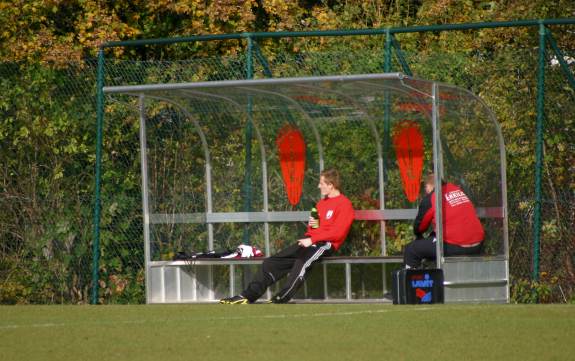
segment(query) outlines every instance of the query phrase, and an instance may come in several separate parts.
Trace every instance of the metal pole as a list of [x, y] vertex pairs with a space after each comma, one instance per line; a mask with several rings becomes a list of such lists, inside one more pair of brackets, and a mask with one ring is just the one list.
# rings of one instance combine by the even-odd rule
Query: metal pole
[[270, 65], [266, 58], [262, 52], [257, 42], [253, 41], [252, 43], [254, 48], [255, 55], [257, 59], [260, 63], [262, 65], [265, 76], [272, 79], [273, 75]]
[[[255, 128], [257, 137], [260, 144], [261, 156], [262, 176], [263, 212], [269, 212], [268, 186], [267, 173], [267, 158], [264, 143], [262, 139], [261, 134], [257, 126]], [[269, 63], [262, 52], [257, 42], [253, 41], [254, 48], [256, 57], [262, 66], [266, 77], [272, 78], [273, 76]], [[265, 221], [264, 224], [264, 235], [265, 255], [269, 257], [271, 255], [269, 222]], [[248, 114], [251, 121], [251, 113]]]
[[104, 100], [103, 88], [104, 84], [104, 53], [103, 48], [100, 48], [98, 53], [97, 76], [97, 122], [96, 145], [95, 183], [94, 208], [94, 230], [92, 248], [92, 283], [91, 304], [98, 304], [99, 279], [100, 238], [101, 198], [100, 190], [101, 188], [101, 168], [103, 128]]
[[[251, 157], [252, 149], [252, 135], [253, 131], [252, 118], [252, 109], [253, 105], [251, 96], [249, 96], [247, 107], [247, 122], [245, 132], [245, 166], [244, 189], [244, 203], [243, 212], [251, 212], [251, 197], [252, 155]], [[248, 79], [253, 79], [253, 39], [248, 36], [247, 41], [246, 77]], [[243, 244], [249, 244], [250, 240], [249, 222], [244, 225], [243, 240]]]
[[[390, 141], [390, 120], [391, 108], [389, 92], [387, 91], [385, 92], [384, 105], [384, 151], [386, 155], [389, 151]], [[386, 34], [385, 47], [384, 70], [385, 73], [390, 73], [392, 70], [392, 36], [389, 32], [389, 28]], [[384, 172], [384, 178], [388, 175]], [[387, 158], [385, 164], [387, 165]]]
[[[384, 94], [384, 127], [383, 144], [382, 173], [380, 177], [380, 210], [385, 210], [385, 184], [387, 180], [388, 156], [390, 149], [390, 127], [391, 101], [389, 91], [386, 90]], [[384, 69], [384, 73], [390, 73], [392, 70], [392, 36], [390, 32], [390, 28], [387, 28], [385, 42]], [[383, 219], [380, 223], [380, 231], [381, 253], [382, 257], [387, 255], [386, 228], [386, 223]]]
[[575, 90], [575, 78], [573, 74], [565, 60], [562, 52], [559, 48], [550, 31], [546, 28], [546, 36], [549, 43], [554, 51], [558, 61], [572, 89]]
[[539, 272], [541, 217], [541, 184], [543, 160], [543, 134], [544, 112], [544, 92], [545, 70], [545, 40], [546, 30], [545, 26], [542, 22], [539, 27], [539, 59], [538, 70], [537, 93], [537, 111], [536, 134], [536, 148], [535, 183], [535, 202], [533, 232], [533, 281], [539, 281]]
[[372, 35], [392, 33], [405, 33], [428, 32], [479, 29], [490, 28], [539, 26], [539, 24], [552, 25], [562, 25], [575, 24], [575, 19], [571, 18], [564, 19], [525, 20], [513, 21], [489, 22], [437, 25], [425, 26], [416, 26], [404, 28], [391, 28], [344, 30], [335, 30], [292, 32], [283, 31], [279, 32], [243, 33], [211, 35], [205, 35], [186, 37], [166, 38], [108, 42], [102, 45], [104, 48], [119, 47], [129, 47], [149, 45], [168, 44], [199, 41], [229, 40], [246, 38], [259, 39], [264, 38], [324, 37]]
[[146, 286], [146, 303], [150, 303], [152, 286], [151, 281], [151, 275], [149, 262], [151, 261], [151, 249], [150, 245], [151, 241], [150, 236], [150, 223], [149, 200], [148, 174], [147, 157], [146, 117], [145, 112], [145, 99], [142, 93], [139, 98], [140, 131], [140, 144], [141, 172], [142, 178], [141, 182], [142, 190], [143, 226], [144, 234], [145, 280]]
[[442, 182], [443, 172], [441, 148], [440, 129], [440, 121], [438, 118], [438, 85], [434, 82], [432, 90], [432, 125], [434, 172], [434, 181], [435, 185], [434, 192], [435, 207], [436, 239], [436, 260], [437, 268], [442, 268], [443, 258], [443, 225], [442, 202]]
[[405, 74], [409, 76], [413, 76], [413, 74], [404, 56], [399, 43], [392, 34], [391, 37], [392, 44], [399, 62], [401, 64], [402, 70]]

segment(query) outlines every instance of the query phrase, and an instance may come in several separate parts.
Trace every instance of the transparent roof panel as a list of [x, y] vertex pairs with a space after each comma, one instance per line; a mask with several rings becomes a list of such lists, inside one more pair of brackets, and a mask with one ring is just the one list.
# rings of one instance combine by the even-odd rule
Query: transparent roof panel
[[[211, 207], [213, 212], [243, 212], [246, 192], [250, 195], [251, 209], [258, 211], [276, 211], [309, 210], [319, 196], [317, 185], [320, 168], [337, 167], [342, 173], [345, 193], [351, 198], [358, 210], [414, 210], [422, 193], [421, 181], [424, 175], [434, 169], [434, 162], [439, 162], [445, 180], [459, 184], [472, 199], [489, 228], [488, 238], [494, 238], [493, 253], [501, 252], [504, 231], [505, 187], [505, 160], [502, 136], [494, 115], [481, 99], [466, 90], [449, 85], [411, 78], [399, 73], [364, 75], [207, 82], [110, 87], [103, 88], [106, 93], [145, 97], [150, 177], [150, 205], [152, 214], [170, 209], [180, 212], [206, 212], [206, 202], [202, 202], [207, 186], [196, 182], [198, 178], [206, 178], [206, 163], [211, 173]], [[296, 205], [289, 203], [282, 177], [278, 138], [287, 129], [295, 129], [300, 132], [306, 147], [301, 200]], [[441, 154], [433, 155], [434, 133], [440, 138]], [[178, 158], [180, 163], [165, 167], [166, 159]], [[436, 109], [437, 133], [432, 127]], [[246, 152], [250, 154], [250, 164], [246, 164]], [[171, 182], [165, 182], [166, 177], [177, 179]]]

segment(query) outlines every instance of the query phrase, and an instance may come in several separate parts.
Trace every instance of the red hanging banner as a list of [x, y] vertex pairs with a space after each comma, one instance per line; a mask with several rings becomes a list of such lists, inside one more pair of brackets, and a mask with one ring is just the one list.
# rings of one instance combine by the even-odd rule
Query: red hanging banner
[[396, 125], [393, 130], [393, 141], [403, 186], [407, 199], [412, 203], [418, 198], [420, 187], [421, 178], [423, 166], [423, 156], [424, 146], [423, 137], [417, 123], [409, 120], [404, 120]]
[[276, 140], [283, 181], [290, 204], [294, 206], [299, 202], [302, 194], [305, 169], [306, 147], [305, 141], [300, 130], [293, 125], [287, 124], [281, 128]]

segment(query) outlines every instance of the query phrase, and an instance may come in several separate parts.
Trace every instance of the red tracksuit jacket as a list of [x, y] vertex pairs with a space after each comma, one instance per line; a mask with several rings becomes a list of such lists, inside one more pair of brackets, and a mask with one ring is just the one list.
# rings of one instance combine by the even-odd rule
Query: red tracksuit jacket
[[[451, 183], [448, 183], [442, 186], [443, 204], [442, 215], [444, 224], [443, 233], [443, 238], [445, 242], [455, 245], [471, 245], [483, 241], [484, 237], [484, 230], [476, 214], [475, 208], [465, 193], [458, 187]], [[433, 224], [433, 229], [436, 230], [435, 217], [435, 197], [433, 191], [422, 199], [414, 225], [414, 232], [418, 237], [427, 230], [431, 223]]]
[[341, 193], [340, 195], [332, 198], [324, 198], [319, 201], [316, 206], [319, 216], [319, 228], [314, 229], [308, 225], [306, 236], [310, 237], [313, 243], [324, 241], [329, 241], [336, 251], [340, 248], [349, 232], [352, 223], [354, 219], [354, 212], [351, 201]]

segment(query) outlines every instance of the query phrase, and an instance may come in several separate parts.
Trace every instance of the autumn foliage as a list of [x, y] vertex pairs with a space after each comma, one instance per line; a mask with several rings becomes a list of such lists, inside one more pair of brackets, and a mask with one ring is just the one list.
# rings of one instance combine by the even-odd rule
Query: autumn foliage
[[[87, 302], [90, 288], [95, 154], [95, 57], [100, 45], [113, 41], [234, 33], [378, 28], [509, 20], [575, 17], [575, 6], [572, 0], [495, 1], [461, 0], [354, 0], [342, 1], [320, 0], [160, 0], [154, 1], [0, 0], [0, 251], [0, 303]], [[397, 38], [415, 75], [458, 85], [480, 95], [496, 114], [502, 126], [507, 152], [512, 275], [527, 289], [533, 251], [532, 240], [537, 46], [537, 28], [515, 27], [463, 31], [401, 34]], [[575, 92], [559, 68], [546, 63], [546, 104], [542, 267], [550, 288], [545, 300], [554, 301], [558, 284], [569, 299], [575, 291], [573, 211], [575, 183], [575, 121]], [[101, 278], [101, 302], [141, 302], [143, 297], [141, 251], [141, 223], [139, 193], [138, 162], [121, 164], [136, 152], [127, 145], [137, 144], [137, 129], [119, 115], [115, 122], [107, 123], [105, 181], [119, 180], [107, 189], [111, 194], [103, 219]], [[356, 72], [382, 72], [384, 36], [347, 38], [319, 37], [268, 39], [257, 43], [271, 63], [274, 76], [338, 74]], [[171, 76], [174, 67], [169, 61], [190, 61], [177, 67], [191, 76], [173, 76], [188, 81], [245, 77], [245, 68], [239, 59], [245, 54], [246, 41], [221, 41], [162, 46], [108, 49], [106, 59], [124, 61], [157, 60], [169, 63], [155, 72], [146, 68], [146, 75], [160, 80]], [[575, 57], [575, 26], [554, 26], [551, 32], [566, 56]], [[361, 239], [353, 246], [368, 254], [379, 237], [368, 227], [357, 230]], [[315, 94], [300, 97], [319, 112], [332, 101]], [[369, 208], [377, 206], [376, 189], [366, 189], [356, 201]], [[411, 238], [410, 228], [400, 225], [387, 231], [395, 237]], [[128, 66], [125, 74], [108, 73], [108, 81], [135, 74], [138, 64]], [[415, 102], [402, 104], [403, 110], [415, 114], [427, 111]], [[208, 59], [225, 70], [199, 65], [200, 59]], [[118, 111], [118, 104], [109, 104], [108, 112]], [[158, 130], [164, 125], [158, 115]]]

